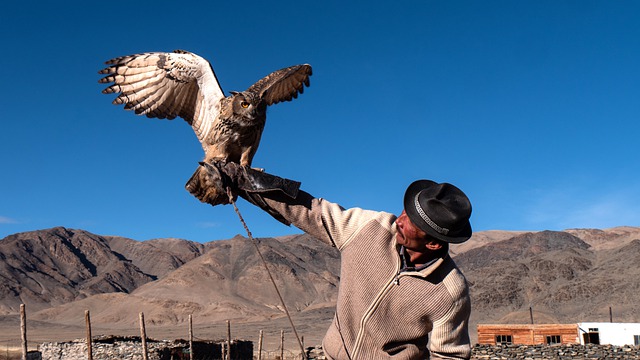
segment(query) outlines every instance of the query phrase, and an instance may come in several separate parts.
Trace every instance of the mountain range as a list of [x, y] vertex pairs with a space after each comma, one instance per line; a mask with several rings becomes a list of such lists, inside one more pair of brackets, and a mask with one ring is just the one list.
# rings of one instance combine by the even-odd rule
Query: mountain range
[[[27, 305], [30, 320], [55, 328], [78, 324], [86, 309], [91, 309], [92, 322], [114, 328], [135, 328], [141, 311], [150, 325], [172, 328], [184, 323], [190, 314], [194, 314], [200, 323], [212, 323], [227, 320], [256, 324], [282, 320], [283, 309], [255, 246], [260, 249], [289, 311], [301, 322], [319, 325], [306, 330], [319, 332], [310, 337], [319, 340], [331, 320], [340, 280], [339, 254], [336, 249], [305, 234], [256, 239], [256, 246], [251, 240], [239, 235], [231, 239], [202, 243], [172, 238], [137, 241], [123, 237], [98, 235], [82, 230], [58, 227], [10, 235], [0, 241], [0, 329], [3, 322], [14, 324], [21, 302]], [[469, 282], [472, 301], [471, 336], [475, 339], [475, 325], [482, 323], [530, 323], [532, 314], [535, 323], [574, 323], [584, 321], [610, 321], [610, 312], [615, 322], [640, 322], [640, 310], [637, 306], [640, 295], [640, 272], [635, 262], [640, 258], [640, 227], [617, 227], [609, 229], [571, 229], [563, 231], [486, 231], [477, 233], [467, 242], [450, 248], [452, 255]]]

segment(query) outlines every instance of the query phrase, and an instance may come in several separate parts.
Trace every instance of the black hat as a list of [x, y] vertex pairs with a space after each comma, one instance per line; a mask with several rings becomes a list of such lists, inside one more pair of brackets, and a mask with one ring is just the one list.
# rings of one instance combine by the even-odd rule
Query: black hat
[[449, 243], [461, 243], [471, 238], [472, 230], [469, 220], [472, 210], [470, 201], [460, 189], [448, 183], [438, 183], [428, 180], [419, 180], [414, 182], [407, 188], [404, 198], [404, 209], [413, 224], [431, 236]]

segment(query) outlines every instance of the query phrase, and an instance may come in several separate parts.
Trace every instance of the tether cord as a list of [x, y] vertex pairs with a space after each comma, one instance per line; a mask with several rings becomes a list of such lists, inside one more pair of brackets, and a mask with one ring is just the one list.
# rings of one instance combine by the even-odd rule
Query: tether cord
[[233, 199], [233, 195], [230, 187], [226, 187], [226, 191], [230, 201], [241, 222], [247, 233], [249, 238], [253, 244], [266, 270], [278, 296], [281, 303], [295, 335], [301, 351], [303, 359], [308, 360], [301, 340], [298, 334], [287, 307], [282, 297], [278, 287], [276, 283], [259, 248], [257, 242], [253, 237], [236, 204]]

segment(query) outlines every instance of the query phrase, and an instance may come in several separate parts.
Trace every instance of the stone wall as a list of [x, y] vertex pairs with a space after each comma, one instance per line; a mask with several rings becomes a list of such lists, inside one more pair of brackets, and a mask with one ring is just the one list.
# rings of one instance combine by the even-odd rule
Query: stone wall
[[[471, 360], [531, 360], [546, 359], [569, 360], [625, 360], [640, 359], [640, 347], [628, 346], [597, 345], [589, 344], [587, 345], [503, 345], [477, 345], [473, 348]], [[111, 360], [116, 359], [129, 360], [142, 360], [142, 350], [140, 338], [116, 338], [112, 337], [109, 341], [94, 340], [92, 347], [94, 360]], [[42, 360], [86, 360], [86, 342], [80, 339], [71, 342], [57, 343], [45, 343], [41, 345]], [[188, 343], [182, 340], [170, 341], [158, 341], [148, 340], [149, 360], [188, 359]], [[194, 342], [194, 353], [197, 359], [204, 359], [208, 360], [221, 358], [221, 347], [220, 342]], [[253, 345], [250, 341], [234, 340], [232, 344], [233, 359], [253, 359]], [[308, 359], [325, 359], [321, 347], [307, 348]]]
[[[130, 360], [142, 360], [142, 346], [140, 337], [122, 337], [108, 336], [94, 338], [92, 342], [92, 355], [94, 360], [111, 360], [115, 359]], [[41, 360], [87, 360], [87, 345], [83, 338], [69, 342], [53, 343], [44, 343], [40, 346]], [[148, 339], [147, 344], [148, 360], [189, 359], [189, 344], [186, 340], [165, 341], [159, 341]], [[222, 351], [222, 342], [194, 341], [194, 358], [205, 360], [221, 359]], [[251, 359], [253, 354], [253, 345], [251, 341], [232, 340], [231, 345], [232, 358]]]
[[640, 359], [640, 347], [628, 346], [598, 345], [589, 344], [585, 345], [509, 345], [499, 346], [493, 345], [476, 345], [473, 349], [471, 360], [494, 360], [521, 359], [526, 360], [549, 359], [587, 359], [591, 360], [600, 359]]
[[[640, 347], [629, 346], [595, 345], [591, 344], [585, 345], [577, 345], [507, 345], [503, 346], [487, 345], [476, 345], [472, 350], [471, 360], [540, 360], [544, 359], [563, 360], [636, 360], [640, 359]], [[308, 348], [307, 354], [310, 360], [316, 360], [326, 359], [323, 354], [320, 346], [316, 348]]]

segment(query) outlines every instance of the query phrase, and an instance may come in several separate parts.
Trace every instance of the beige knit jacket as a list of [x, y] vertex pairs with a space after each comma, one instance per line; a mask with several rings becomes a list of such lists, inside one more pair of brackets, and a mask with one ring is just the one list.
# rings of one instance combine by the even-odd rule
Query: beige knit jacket
[[323, 340], [323, 348], [329, 359], [373, 360], [378, 359], [443, 359], [469, 359], [471, 351], [468, 330], [468, 321], [470, 313], [470, 301], [466, 280], [451, 258], [447, 256], [419, 272], [400, 272], [401, 262], [395, 237], [397, 231], [393, 214], [364, 210], [359, 208], [345, 209], [338, 205], [301, 191], [295, 201], [276, 195], [264, 196], [265, 201], [294, 225], [314, 237], [337, 247], [341, 253], [341, 276], [335, 317]]

